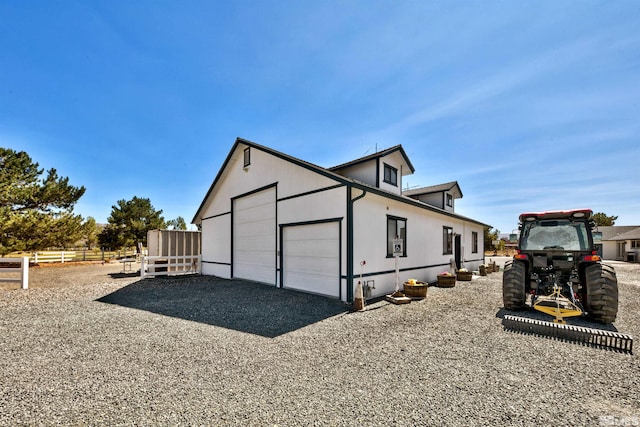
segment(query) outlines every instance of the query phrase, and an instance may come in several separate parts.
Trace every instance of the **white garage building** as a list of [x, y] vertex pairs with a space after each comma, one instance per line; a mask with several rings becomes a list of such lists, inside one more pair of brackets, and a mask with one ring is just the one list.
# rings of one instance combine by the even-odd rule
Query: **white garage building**
[[434, 281], [437, 274], [448, 268], [453, 258], [460, 267], [476, 270], [483, 261], [483, 223], [455, 214], [454, 200], [463, 196], [456, 182], [418, 189], [402, 194], [402, 177], [415, 172], [401, 145], [329, 169], [318, 166], [238, 137], [192, 221], [202, 229], [202, 273], [227, 278], [240, 278], [352, 301], [355, 287], [362, 272], [364, 283], [369, 285], [369, 297], [381, 296], [394, 290], [395, 284], [395, 261], [391, 242], [398, 237], [404, 239], [403, 255], [398, 259], [402, 281], [412, 278], [424, 281]]

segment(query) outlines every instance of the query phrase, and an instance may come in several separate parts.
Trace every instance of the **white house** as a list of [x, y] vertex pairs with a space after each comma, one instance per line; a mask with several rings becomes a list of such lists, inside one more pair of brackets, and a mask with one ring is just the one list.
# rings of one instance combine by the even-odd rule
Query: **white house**
[[640, 261], [640, 226], [598, 226], [597, 231], [602, 232], [602, 239], [600, 243], [601, 251], [601, 255], [604, 259], [626, 261]]
[[402, 179], [415, 171], [401, 145], [331, 168], [324, 168], [238, 137], [192, 221], [202, 229], [202, 273], [227, 278], [240, 278], [329, 296], [352, 302], [355, 287], [361, 275], [371, 297], [380, 296], [395, 290], [395, 261], [392, 244], [397, 237], [403, 239], [402, 255], [398, 260], [401, 282], [413, 278], [423, 281], [435, 281], [437, 274], [449, 268], [452, 258], [467, 269], [477, 269], [484, 259], [483, 223], [454, 213], [453, 200], [463, 196], [457, 183], [402, 192]]

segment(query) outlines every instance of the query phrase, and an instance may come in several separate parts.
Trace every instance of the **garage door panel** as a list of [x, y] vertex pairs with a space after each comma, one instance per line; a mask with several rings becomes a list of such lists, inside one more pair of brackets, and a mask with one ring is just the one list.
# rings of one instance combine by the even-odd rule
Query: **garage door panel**
[[286, 287], [335, 297], [339, 297], [340, 269], [339, 251], [340, 245], [340, 235], [339, 222], [330, 222], [286, 227], [283, 234], [283, 286]]
[[233, 277], [275, 284], [276, 259], [275, 255], [276, 241], [276, 225], [275, 188], [271, 188], [234, 200], [234, 224]]

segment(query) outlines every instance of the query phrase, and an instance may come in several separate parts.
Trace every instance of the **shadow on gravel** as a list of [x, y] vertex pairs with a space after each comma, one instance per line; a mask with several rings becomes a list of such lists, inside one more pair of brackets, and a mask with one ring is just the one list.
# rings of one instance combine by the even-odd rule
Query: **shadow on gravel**
[[148, 311], [163, 315], [226, 328], [270, 338], [279, 336], [342, 313], [349, 312], [349, 307], [340, 301], [320, 296], [278, 288], [262, 284], [238, 280], [228, 280], [207, 276], [185, 276], [181, 277], [142, 279], [95, 301]]
[[[554, 318], [536, 310], [532, 309], [528, 309], [515, 311], [502, 308], [495, 314], [497, 318], [503, 319], [506, 314], [520, 317], [530, 319], [552, 322]], [[587, 318], [583, 317], [569, 317], [565, 319], [568, 325], [571, 325], [601, 330], [605, 331], [618, 332], [618, 329], [612, 324], [604, 324], [591, 321]]]

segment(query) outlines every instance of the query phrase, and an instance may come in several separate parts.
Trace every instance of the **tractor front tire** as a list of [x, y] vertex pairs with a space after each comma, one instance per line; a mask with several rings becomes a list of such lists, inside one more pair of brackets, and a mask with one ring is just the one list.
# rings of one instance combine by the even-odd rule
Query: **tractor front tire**
[[525, 266], [522, 262], [516, 261], [510, 261], [505, 264], [503, 276], [503, 300], [504, 308], [512, 310], [517, 310], [524, 307], [526, 298], [525, 291], [525, 277], [526, 271]]
[[588, 266], [585, 270], [585, 275], [587, 299], [586, 309], [590, 317], [597, 322], [606, 323], [610, 323], [614, 322], [617, 316], [618, 306], [618, 287], [616, 274], [614, 269], [608, 265], [598, 263]]

